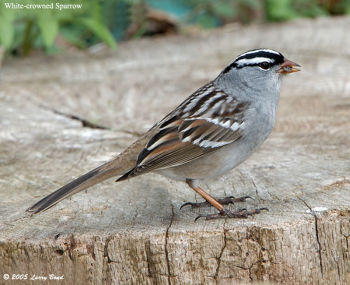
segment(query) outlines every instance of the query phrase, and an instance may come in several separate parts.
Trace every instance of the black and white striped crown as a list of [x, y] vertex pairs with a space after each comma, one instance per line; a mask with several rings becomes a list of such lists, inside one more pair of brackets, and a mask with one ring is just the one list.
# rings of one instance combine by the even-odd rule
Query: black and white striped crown
[[257, 66], [264, 62], [266, 62], [270, 64], [271, 65], [279, 64], [283, 63], [284, 59], [284, 56], [280, 53], [276, 51], [269, 49], [256, 49], [254, 50], [248, 51], [238, 56], [230, 65], [226, 67], [223, 73], [226, 73], [233, 68], [237, 68], [238, 69], [247, 66]]

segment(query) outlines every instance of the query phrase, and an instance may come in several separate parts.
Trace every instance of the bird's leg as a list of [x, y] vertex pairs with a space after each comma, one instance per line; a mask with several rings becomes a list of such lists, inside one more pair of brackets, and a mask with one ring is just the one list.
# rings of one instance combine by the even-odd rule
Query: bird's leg
[[269, 210], [266, 208], [259, 208], [251, 210], [242, 209], [233, 212], [223, 207], [223, 204], [228, 204], [236, 202], [241, 202], [247, 199], [252, 197], [246, 196], [239, 198], [228, 197], [223, 199], [219, 199], [217, 200], [212, 197], [207, 193], [200, 187], [196, 185], [193, 180], [187, 179], [186, 182], [190, 187], [204, 198], [208, 202], [198, 203], [187, 203], [181, 206], [182, 207], [186, 205], [190, 205], [195, 207], [199, 207], [203, 205], [208, 203], [215, 207], [220, 213], [215, 214], [205, 215], [199, 215], [195, 220], [199, 219], [199, 218], [203, 217], [208, 220], [210, 219], [214, 219], [222, 217], [237, 218], [245, 218], [259, 213], [263, 210]]
[[[209, 203], [213, 206], [219, 211], [221, 212], [224, 209], [222, 204], [214, 198], [212, 197], [207, 193], [200, 187], [196, 185], [195, 184], [193, 180], [187, 179], [186, 182], [191, 188], [199, 194]], [[186, 205], [187, 204], [185, 204], [181, 206], [181, 208]], [[192, 203], [195, 204], [203, 204], [201, 203]], [[205, 201], [204, 203], [206, 203]]]
[[[243, 202], [247, 200], [248, 199], [254, 199], [250, 196], [244, 196], [236, 198], [233, 196], [228, 196], [223, 198], [213, 197], [213, 199], [214, 199], [222, 205], [235, 204], [233, 203], [239, 202]], [[205, 202], [197, 202], [199, 203], [193, 202], [187, 202], [183, 204], [180, 208], [181, 209], [186, 206], [190, 206], [193, 208], [198, 208], [202, 207], [213, 206], [207, 201], [203, 201]]]
[[[230, 196], [222, 198], [220, 198], [212, 197], [208, 194], [201, 188], [195, 185], [194, 181], [187, 178], [186, 182], [189, 186], [203, 197], [206, 201], [204, 202], [197, 202], [199, 203], [190, 202], [184, 203], [180, 208], [180, 209], [186, 206], [191, 206], [192, 208], [196, 208], [208, 206], [214, 206], [215, 208], [214, 204], [209, 201], [210, 199], [215, 201], [222, 205], [235, 204], [233, 203], [239, 202], [243, 202], [248, 199], [253, 199], [252, 197], [248, 196], [244, 196], [236, 198], [234, 196]], [[209, 197], [209, 199], [206, 198]], [[217, 207], [216, 208], [219, 210]]]

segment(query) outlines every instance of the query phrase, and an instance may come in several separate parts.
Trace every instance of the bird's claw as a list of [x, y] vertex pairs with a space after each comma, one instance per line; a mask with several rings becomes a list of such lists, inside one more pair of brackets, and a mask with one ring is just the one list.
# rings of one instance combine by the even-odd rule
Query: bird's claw
[[194, 206], [194, 204], [199, 204], [197, 203], [187, 202], [183, 204], [182, 204], [180, 208], [180, 211], [183, 207], [190, 206], [193, 208]]
[[252, 216], [261, 213], [261, 211], [269, 211], [268, 208], [262, 207], [264, 208], [257, 208], [252, 210], [248, 210], [244, 208], [237, 211], [231, 211], [228, 209], [224, 209], [220, 212], [219, 213], [206, 215], [202, 214], [196, 217], [195, 221], [196, 221], [200, 218], [204, 218], [207, 220], [222, 218], [247, 218], [250, 216]]
[[[236, 198], [233, 196], [227, 196], [229, 197], [219, 198], [214, 198], [216, 201], [223, 205], [233, 204], [237, 202], [244, 202], [248, 199], [254, 199], [250, 196], [245, 196]], [[198, 208], [202, 207], [211, 206], [211, 204], [206, 201], [205, 202], [201, 202], [197, 203], [193, 202], [187, 202], [182, 205], [181, 205], [180, 209], [184, 208], [182, 207], [190, 206], [193, 208]]]

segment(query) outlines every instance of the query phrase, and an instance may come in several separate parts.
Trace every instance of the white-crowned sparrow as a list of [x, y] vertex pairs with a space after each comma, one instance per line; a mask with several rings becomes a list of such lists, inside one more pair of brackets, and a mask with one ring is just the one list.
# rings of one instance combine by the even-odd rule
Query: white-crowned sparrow
[[268, 49], [256, 49], [244, 53], [240, 55], [222, 71], [216, 79], [200, 88], [123, 152], [112, 160], [85, 174], [47, 196], [32, 206], [27, 211], [37, 213], [47, 209], [65, 198], [111, 177], [118, 177], [117, 182], [149, 172], [156, 172], [176, 180], [184, 181], [194, 190], [218, 210], [219, 214], [204, 216], [208, 219], [221, 216], [234, 217], [246, 217], [260, 212], [263, 208], [248, 211], [244, 210], [233, 212], [225, 208], [221, 205], [234, 200], [224, 198], [221, 202], [213, 198], [198, 186], [198, 181], [207, 178], [215, 178], [230, 170], [246, 159], [270, 134], [274, 125], [280, 90], [280, 84], [282, 75], [298, 71], [298, 64], [286, 59], [281, 53]]

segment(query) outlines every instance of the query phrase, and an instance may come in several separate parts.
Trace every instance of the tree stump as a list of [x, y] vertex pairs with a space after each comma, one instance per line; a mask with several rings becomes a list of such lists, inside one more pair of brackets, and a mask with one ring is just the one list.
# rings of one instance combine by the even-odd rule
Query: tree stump
[[[349, 18], [303, 20], [282, 24], [244, 27], [235, 25], [194, 35], [137, 40], [121, 44], [117, 54], [106, 51], [95, 54], [70, 52], [55, 57], [39, 56], [5, 62], [0, 75], [0, 280], [5, 284], [22, 284], [24, 278], [30, 284], [39, 284], [37, 280], [61, 279], [58, 284], [232, 284], [256, 282], [268, 282], [286, 284], [350, 284], [350, 134], [350, 55]], [[212, 79], [242, 51], [260, 47], [267, 47], [281, 51], [286, 57], [302, 65], [302, 72], [288, 76], [283, 83], [276, 127], [261, 149], [244, 163], [218, 180], [201, 184], [214, 196], [251, 196], [255, 199], [230, 207], [235, 208], [267, 207], [269, 211], [244, 220], [226, 219], [193, 222], [198, 213], [212, 213], [214, 209], [178, 209], [183, 202], [201, 200], [184, 183], [171, 181], [156, 174], [149, 174], [119, 183], [109, 180], [58, 204], [44, 213], [31, 217], [25, 214], [25, 209], [47, 194], [116, 155], [201, 85]]]

